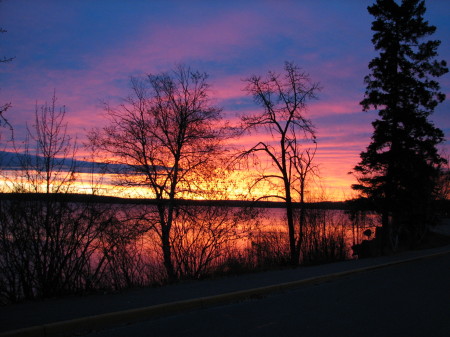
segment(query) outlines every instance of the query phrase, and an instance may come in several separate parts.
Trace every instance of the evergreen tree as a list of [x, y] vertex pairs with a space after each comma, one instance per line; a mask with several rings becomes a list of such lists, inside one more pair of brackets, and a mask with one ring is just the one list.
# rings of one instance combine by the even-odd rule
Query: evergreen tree
[[368, 7], [369, 13], [375, 17], [371, 27], [374, 32], [372, 40], [375, 48], [380, 54], [369, 63], [370, 74], [365, 77], [366, 88], [365, 97], [360, 103], [365, 112], [372, 107], [377, 110], [379, 118], [372, 123], [374, 129], [371, 142], [366, 151], [361, 153], [361, 162], [354, 168], [359, 182], [351, 187], [361, 192], [362, 196], [369, 198], [382, 216], [384, 245], [389, 245], [395, 249], [400, 239], [407, 239], [409, 243], [418, 243], [425, 234], [432, 217], [432, 207], [440, 166], [446, 161], [438, 154], [437, 145], [444, 141], [444, 133], [429, 120], [436, 106], [446, 98], [441, 92], [439, 83], [434, 79], [448, 72], [445, 61], [436, 61], [437, 51], [440, 41], [427, 39], [437, 29], [426, 21], [423, 16], [426, 10], [424, 1], [414, 0], [402, 0], [401, 5], [392, 0], [377, 0], [375, 4]]

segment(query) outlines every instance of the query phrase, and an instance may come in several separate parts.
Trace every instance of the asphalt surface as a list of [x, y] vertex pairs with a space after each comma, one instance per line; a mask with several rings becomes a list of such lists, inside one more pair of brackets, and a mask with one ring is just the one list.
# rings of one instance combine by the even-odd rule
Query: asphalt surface
[[446, 337], [450, 336], [450, 254], [435, 257], [349, 275], [345, 277], [318, 284], [311, 284], [284, 292], [273, 293], [263, 297], [225, 305], [190, 311], [134, 324], [90, 333], [89, 337], [146, 336], [259, 336], [409, 336], [423, 336]]
[[[222, 308], [230, 308], [229, 317], [226, 326], [247, 326], [248, 336], [256, 326], [265, 326], [246, 318], [247, 313], [242, 313], [240, 319], [231, 313], [236, 310], [235, 303], [252, 303], [257, 307], [266, 308], [277, 307], [272, 304], [263, 302], [286, 292], [290, 299], [292, 289], [316, 289], [317, 285], [335, 284], [336, 288], [328, 296], [317, 294], [315, 300], [311, 299], [307, 303], [312, 303], [321, 298], [323, 302], [317, 306], [334, 308], [332, 312], [323, 313], [323, 317], [343, 314], [351, 322], [366, 322], [364, 326], [370, 327], [377, 324], [376, 312], [372, 312], [365, 317], [356, 319], [354, 315], [363, 313], [374, 299], [369, 296], [374, 285], [368, 286], [371, 277], [347, 286], [347, 282], [366, 274], [379, 271], [394, 270], [408, 265], [419, 274], [430, 275], [427, 279], [440, 280], [442, 277], [444, 283], [432, 284], [423, 283], [415, 288], [419, 295], [422, 287], [433, 290], [427, 307], [440, 308], [450, 320], [450, 307], [432, 304], [443, 298], [442, 294], [449, 294], [450, 278], [442, 270], [447, 272], [449, 268], [450, 245], [429, 250], [413, 251], [391, 256], [370, 259], [354, 260], [312, 267], [304, 267], [184, 283], [158, 288], [138, 289], [117, 294], [108, 294], [79, 297], [72, 297], [24, 303], [0, 307], [0, 336], [45, 336], [65, 334], [94, 332], [104, 336], [139, 335], [140, 328], [130, 333], [116, 328], [126, 324], [137, 323], [128, 327], [139, 327], [138, 321], [154, 322], [149, 324], [161, 324], [159, 330], [153, 325], [150, 331], [143, 327], [143, 335], [163, 336], [168, 325], [172, 328], [186, 325], [194, 316], [199, 318], [201, 324], [214, 319], [201, 317], [209, 310], [218, 310]], [[362, 302], [334, 307], [327, 301], [333, 293], [346, 295], [352, 293]], [[434, 258], [444, 261], [433, 272], [424, 269]], [[238, 335], [221, 328], [220, 331], [208, 330], [204, 333], [211, 335]], [[191, 335], [192, 331], [186, 332], [168, 330], [168, 336]], [[299, 316], [308, 317], [307, 310], [294, 315], [288, 320], [299, 321]], [[379, 312], [390, 311], [393, 307], [387, 301], [385, 306], [378, 305]], [[418, 278], [414, 275], [405, 277], [402, 283], [406, 284]], [[392, 276], [387, 275], [380, 278], [379, 285], [386, 283]], [[303, 335], [302, 331], [299, 327], [293, 335]], [[389, 297], [380, 293], [375, 299]], [[405, 271], [401, 271], [397, 278], [406, 275]], [[258, 314], [263, 318], [274, 314]], [[312, 319], [313, 326], [320, 323]], [[283, 305], [276, 310], [282, 313]], [[286, 308], [287, 313], [296, 312]], [[356, 291], [358, 283], [362, 288]], [[181, 316], [184, 311], [189, 316]], [[280, 303], [284, 303], [287, 299], [282, 299]], [[391, 315], [396, 316], [396, 309]], [[270, 322], [266, 317], [263, 322]], [[308, 321], [301, 326], [308, 326]], [[181, 324], [184, 318], [186, 323]]]

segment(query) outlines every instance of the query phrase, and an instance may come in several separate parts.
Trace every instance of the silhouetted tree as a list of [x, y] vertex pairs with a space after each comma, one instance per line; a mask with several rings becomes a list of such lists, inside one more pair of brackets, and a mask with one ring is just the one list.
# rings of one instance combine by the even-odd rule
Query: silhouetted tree
[[58, 108], [56, 103], [57, 99], [56, 94], [54, 93], [50, 104], [46, 102], [40, 106], [36, 103], [34, 119], [34, 123], [30, 126], [27, 125], [27, 137], [22, 148], [16, 148], [16, 152], [21, 152], [25, 155], [18, 155], [21, 166], [21, 172], [25, 178], [24, 184], [19, 188], [25, 190], [30, 190], [34, 192], [55, 193], [68, 192], [75, 179], [75, 157], [77, 150], [76, 141], [67, 133], [67, 123], [65, 120], [65, 106]]
[[354, 168], [359, 182], [352, 187], [372, 200], [382, 216], [382, 220], [385, 245], [391, 244], [392, 249], [396, 247], [401, 236], [406, 237], [412, 242], [419, 242], [426, 231], [431, 216], [430, 211], [440, 167], [446, 161], [438, 154], [437, 145], [444, 140], [444, 133], [428, 119], [437, 105], [445, 99], [445, 95], [440, 92], [440, 84], [432, 78], [441, 76], [447, 72], [446, 62], [435, 60], [440, 41], [425, 39], [437, 30], [424, 19], [425, 8], [424, 1], [414, 0], [403, 0], [399, 5], [393, 0], [379, 0], [367, 9], [375, 18], [372, 24], [373, 36], [372, 41], [376, 50], [380, 52], [369, 64], [370, 74], [365, 77], [366, 88], [365, 97], [360, 103], [366, 112], [372, 107], [378, 110], [379, 118], [372, 123], [374, 130], [371, 143], [361, 155], [361, 162]]
[[295, 179], [294, 180], [293, 189], [299, 194], [299, 203], [300, 203], [298, 219], [299, 223], [299, 239], [298, 248], [301, 254], [301, 248], [305, 235], [305, 229], [307, 222], [306, 196], [307, 190], [307, 186], [311, 181], [314, 176], [318, 177], [318, 167], [314, 162], [315, 155], [317, 150], [317, 143], [314, 141], [313, 147], [309, 147], [303, 148], [299, 146], [292, 147], [293, 152], [293, 156], [292, 160], [294, 169], [296, 173], [294, 175]]
[[0, 200], [0, 303], [18, 300], [52, 296], [92, 289], [119, 288], [148, 284], [153, 276], [145, 262], [144, 245], [141, 240], [144, 234], [149, 231], [147, 219], [142, 215], [140, 209], [130, 206], [99, 203], [87, 195], [81, 199], [75, 198], [70, 194], [76, 174], [76, 163], [75, 156], [77, 148], [75, 141], [68, 133], [68, 125], [65, 119], [65, 107], [58, 108], [56, 95], [53, 95], [51, 103], [36, 104], [34, 119], [27, 127], [27, 137], [21, 146], [15, 143], [16, 157], [12, 161], [13, 173], [9, 172], [5, 177], [14, 191], [27, 193], [4, 194]]
[[0, 201], [0, 303], [5, 298], [12, 300], [27, 298], [44, 297], [83, 289], [94, 281], [90, 268], [91, 262], [97, 252], [96, 241], [101, 233], [105, 231], [105, 225], [109, 220], [107, 211], [102, 210], [91, 204], [85, 205], [67, 202], [62, 195], [55, 194], [69, 192], [74, 175], [74, 158], [76, 146], [67, 133], [67, 124], [64, 119], [65, 109], [56, 107], [57, 96], [53, 95], [51, 104], [36, 105], [34, 123], [27, 128], [28, 133], [22, 148], [15, 144], [17, 159], [16, 176], [10, 177], [14, 192], [23, 192], [44, 193], [37, 195], [13, 195]]
[[306, 118], [304, 114], [308, 100], [315, 98], [319, 87], [317, 83], [312, 83], [308, 75], [292, 63], [286, 62], [283, 74], [278, 74], [269, 70], [267, 77], [253, 76], [247, 79], [246, 90], [263, 109], [260, 113], [242, 118], [244, 130], [266, 130], [271, 137], [269, 140], [260, 142], [242, 154], [241, 157], [253, 157], [268, 158], [270, 164], [270, 170], [263, 172], [257, 178], [255, 185], [266, 182], [272, 185], [274, 189], [281, 186], [281, 194], [265, 195], [264, 198], [279, 198], [285, 202], [289, 239], [291, 264], [298, 264], [300, 251], [302, 223], [301, 221], [298, 231], [295, 227], [294, 206], [294, 193], [299, 192], [299, 201], [304, 201], [305, 186], [306, 178], [313, 168], [312, 163], [315, 151], [310, 149], [304, 150], [305, 141], [315, 143], [315, 134], [313, 126], [310, 120]]
[[202, 183], [206, 176], [213, 177], [215, 170], [215, 163], [221, 147], [222, 133], [220, 125], [221, 109], [213, 106], [209, 98], [209, 86], [207, 82], [207, 74], [192, 70], [185, 66], [178, 66], [173, 72], [150, 75], [144, 79], [131, 78], [132, 95], [118, 108], [107, 106], [106, 111], [109, 124], [102, 129], [93, 131], [90, 135], [91, 144], [109, 156], [108, 162], [122, 164], [123, 169], [120, 183], [126, 186], [148, 188], [157, 201], [157, 214], [153, 219], [158, 224], [154, 227], [161, 241], [164, 264], [169, 279], [174, 280], [176, 276], [172, 255], [171, 234], [174, 218], [177, 214], [176, 199], [195, 196], [196, 193], [201, 193], [203, 188]]
[[[11, 129], [12, 131], [12, 127], [11, 126], [5, 117], [4, 114], [11, 106], [11, 103], [6, 103], [0, 106], [0, 123], [1, 121], [6, 125], [8, 125]], [[1, 60], [0, 58], [0, 63], [4, 63], [9, 62], [13, 60], [13, 56], [8, 58], [4, 56]], [[0, 29], [0, 33], [6, 33], [7, 31], [1, 28]]]
[[213, 273], [215, 269], [225, 260], [230, 250], [236, 250], [239, 243], [250, 231], [257, 220], [256, 217], [258, 213], [253, 209], [224, 207], [218, 206], [205, 206], [199, 207], [185, 206], [180, 209], [178, 216], [174, 219], [173, 234], [171, 237], [171, 242], [175, 264], [175, 270], [178, 277], [183, 278], [200, 278]]

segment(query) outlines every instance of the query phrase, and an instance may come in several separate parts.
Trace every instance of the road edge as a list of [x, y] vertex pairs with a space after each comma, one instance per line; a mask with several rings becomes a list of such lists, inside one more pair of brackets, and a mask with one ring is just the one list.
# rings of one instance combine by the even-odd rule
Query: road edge
[[111, 327], [134, 323], [148, 319], [182, 312], [191, 310], [262, 297], [269, 294], [291, 289], [311, 284], [318, 284], [355, 274], [419, 260], [429, 258], [436, 257], [450, 253], [450, 249], [448, 246], [446, 250], [372, 265], [340, 272], [298, 280], [266, 286], [231, 292], [223, 294], [172, 302], [127, 310], [114, 312], [75, 319], [40, 325], [0, 333], [0, 337], [37, 337], [60, 336], [77, 333], [78, 334]]

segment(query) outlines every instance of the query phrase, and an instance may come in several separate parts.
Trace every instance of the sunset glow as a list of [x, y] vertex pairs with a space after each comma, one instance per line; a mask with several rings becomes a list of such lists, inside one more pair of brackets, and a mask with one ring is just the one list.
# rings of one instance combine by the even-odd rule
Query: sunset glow
[[[0, 35], [0, 58], [14, 57], [13, 61], [0, 64], [0, 106], [11, 101], [12, 107], [3, 115], [13, 127], [15, 141], [20, 144], [25, 138], [27, 125], [32, 126], [36, 106], [50, 100], [54, 90], [58, 99], [57, 106], [66, 106], [68, 131], [80, 146], [77, 159], [88, 160], [88, 152], [83, 148], [88, 130], [105, 125], [104, 101], [118, 106], [129, 93], [129, 77], [171, 70], [176, 64], [185, 64], [195, 69], [209, 74], [210, 95], [215, 105], [222, 107], [225, 119], [233, 122], [260, 109], [244, 91], [244, 80], [252, 75], [265, 75], [269, 70], [280, 72], [285, 61], [292, 61], [310, 75], [311, 79], [322, 87], [317, 100], [309, 101], [306, 114], [316, 128], [318, 145], [315, 161], [321, 177], [309, 185], [309, 202], [320, 199], [345, 200], [354, 196], [350, 187], [356, 180], [349, 173], [359, 160], [359, 155], [369, 143], [372, 130], [371, 122], [377, 117], [375, 112], [363, 112], [360, 105], [365, 89], [363, 79], [368, 73], [367, 65], [375, 54], [371, 41], [371, 18], [366, 9], [374, 1], [228, 1], [224, 2], [190, 1], [105, 1], [87, 2], [4, 0], [0, 5], [0, 27], [8, 31]], [[441, 41], [438, 58], [450, 61], [450, 23], [448, 16], [450, 5], [448, 1], [427, 1], [427, 19], [438, 28], [433, 37]], [[75, 191], [90, 193], [94, 190], [90, 181], [99, 181], [96, 193], [129, 197], [152, 197], [146, 188], [121, 188], [114, 186], [114, 176], [90, 176], [83, 172], [73, 186]], [[228, 198], [259, 197], [274, 192], [269, 186], [254, 188], [249, 195], [247, 184], [253, 172], [237, 172], [224, 186]], [[438, 107], [431, 118], [448, 138], [450, 131], [450, 104], [448, 99]], [[233, 146], [247, 148], [271, 136], [263, 133], [253, 133], [233, 140]], [[450, 74], [439, 79], [443, 92], [450, 96]], [[1, 128], [2, 149], [12, 149], [6, 141], [10, 136], [7, 128]], [[442, 147], [444, 153], [450, 154], [450, 144], [447, 140]], [[11, 187], [5, 182], [1, 182], [5, 190]]]

